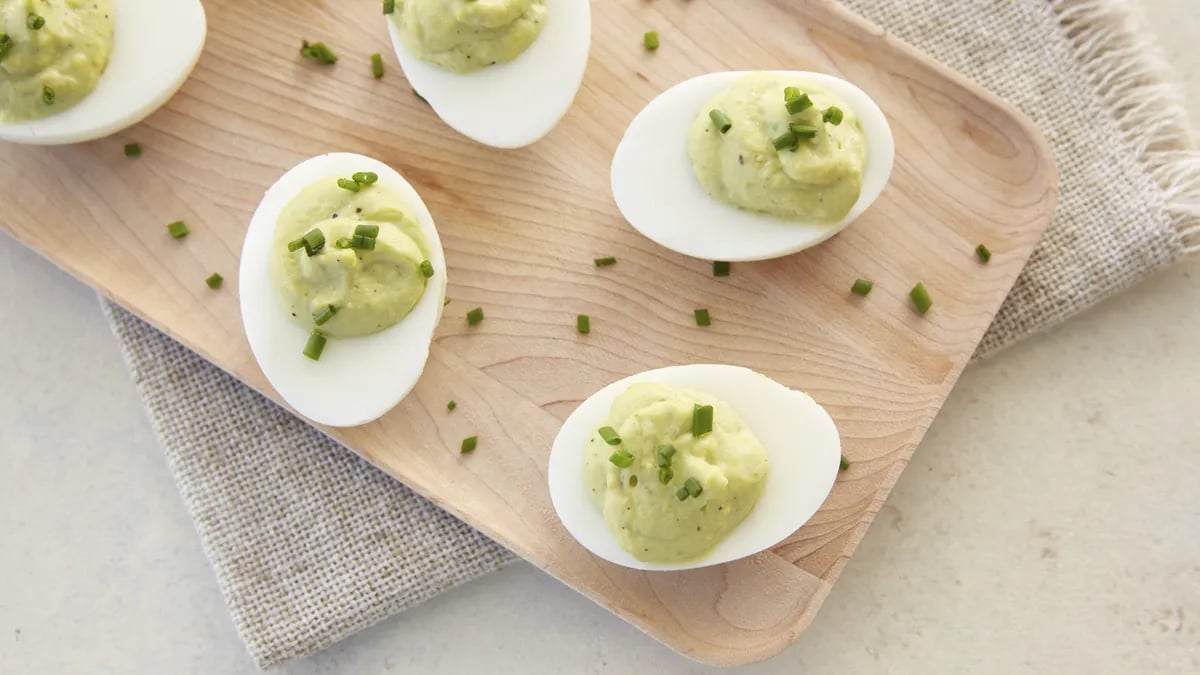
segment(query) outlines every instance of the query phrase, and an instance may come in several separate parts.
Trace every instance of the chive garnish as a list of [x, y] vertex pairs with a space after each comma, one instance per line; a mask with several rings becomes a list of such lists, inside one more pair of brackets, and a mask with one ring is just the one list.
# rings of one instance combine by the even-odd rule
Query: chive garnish
[[638, 475], [631, 475], [629, 479], [629, 483], [628, 483], [630, 487], [636, 487], [639, 482]]
[[374, 79], [378, 80], [382, 78], [384, 74], [384, 68], [381, 54], [377, 53], [373, 53], [370, 57], [371, 68]]
[[595, 266], [599, 267], [615, 265], [617, 261], [616, 257], [608, 257], [598, 258], [594, 260]]
[[731, 263], [726, 261], [713, 261], [712, 265], [713, 267], [713, 277], [726, 277], [730, 275]]
[[692, 427], [692, 433], [695, 438], [711, 432], [713, 426], [714, 410], [713, 405], [703, 405], [695, 404], [694, 409]]
[[379, 226], [371, 224], [360, 224], [355, 227], [354, 234], [373, 238], [377, 237], [379, 232]]
[[670, 483], [674, 476], [673, 470], [668, 467], [660, 467], [658, 474], [659, 482], [665, 485]]
[[917, 311], [921, 314], [927, 313], [932, 306], [933, 303], [927, 290], [922, 282], [918, 282], [910, 292], [910, 298]]
[[395, 7], [395, 0], [383, 0], [383, 14], [388, 15], [394, 13]]
[[798, 95], [785, 99], [785, 104], [787, 111], [791, 114], [797, 114], [811, 107], [813, 103], [810, 97], [805, 93], [796, 92]]
[[681, 487], [675, 492], [676, 496], [679, 501], [684, 501], [689, 498], [690, 494], [686, 487]]
[[224, 279], [219, 273], [214, 273], [205, 279], [206, 285], [211, 289], [215, 290], [220, 288]]
[[337, 183], [338, 187], [353, 192], [358, 192], [361, 188], [359, 183], [350, 179], [342, 178], [338, 178]]
[[484, 318], [484, 313], [482, 308], [476, 308], [469, 311], [466, 316], [469, 325], [474, 326], [481, 322]]
[[711, 325], [711, 319], [708, 309], [696, 309], [694, 312], [694, 317], [697, 325], [702, 327]]
[[869, 280], [858, 278], [853, 284], [851, 290], [852, 293], [860, 296], [865, 296], [869, 294], [873, 287], [873, 282]]
[[352, 180], [359, 185], [366, 186], [372, 185], [378, 181], [378, 175], [373, 172], [357, 172], [352, 175]]
[[350, 239], [350, 248], [361, 250], [374, 250], [376, 245], [376, 238], [358, 234], [354, 234]]
[[981, 262], [985, 264], [989, 262], [992, 256], [991, 252], [986, 245], [980, 244], [976, 247], [975, 252], [977, 257]]
[[456, 401], [452, 400], [447, 403], [447, 409], [448, 411], [452, 411], [456, 409], [457, 405]]
[[776, 150], [793, 149], [797, 147], [799, 139], [796, 134], [789, 129], [788, 131], [772, 139], [773, 145]]
[[605, 443], [611, 446], [619, 445], [621, 443], [621, 439], [615, 430], [610, 426], [605, 426], [598, 429], [598, 434], [601, 436]]
[[850, 465], [850, 463], [846, 457], [842, 454], [840, 461], [839, 471], [844, 471], [848, 469]]
[[140, 144], [136, 143], [133, 143], [124, 145], [124, 153], [126, 157], [134, 158], [141, 156], [142, 152]]
[[577, 315], [577, 332], [581, 334], [590, 334], [590, 316], [583, 314]]
[[690, 477], [685, 480], [684, 487], [690, 496], [694, 498], [699, 496], [703, 492], [703, 488], [697, 480], [691, 477]]
[[477, 446], [478, 441], [477, 436], [473, 436], [464, 439], [461, 444], [460, 451], [461, 454], [468, 454], [474, 452]]
[[313, 314], [313, 321], [316, 326], [322, 326], [330, 320], [337, 312], [336, 306], [332, 305], [327, 305]]
[[10, 36], [5, 33], [0, 33], [0, 61], [3, 61], [13, 46], [13, 42]]
[[326, 241], [324, 233], [318, 228], [314, 228], [303, 236], [304, 246], [306, 254], [311, 257], [324, 248]]
[[805, 124], [793, 123], [789, 125], [789, 130], [799, 139], [810, 139], [816, 136], [818, 130], [817, 127]]
[[324, 65], [331, 65], [337, 62], [338, 58], [328, 46], [319, 41], [311, 44], [306, 40], [302, 40], [302, 46], [300, 49], [300, 53], [303, 57]]
[[709, 111], [709, 116], [716, 129], [722, 134], [728, 133], [732, 126], [732, 121], [722, 110], [714, 109]]
[[610, 462], [620, 468], [627, 468], [633, 464], [634, 458], [632, 454], [627, 451], [622, 449], [614, 452], [610, 455], [609, 460]]
[[676, 449], [673, 445], [667, 444], [657, 446], [656, 451], [656, 464], [661, 468], [670, 468], [674, 454], [676, 453]]
[[842, 110], [836, 106], [831, 106], [822, 111], [822, 120], [826, 123], [836, 126], [843, 122], [844, 114]]
[[310, 359], [315, 361], [319, 360], [327, 341], [324, 335], [318, 330], [314, 330], [310, 335], [303, 350], [303, 354]]
[[166, 226], [170, 236], [176, 239], [180, 239], [187, 236], [190, 232], [190, 230], [184, 221], [175, 221]]
[[289, 252], [294, 252], [304, 247], [305, 243], [304, 237], [303, 236], [290, 242], [287, 247]]
[[31, 30], [40, 30], [45, 24], [45, 18], [37, 14], [28, 14], [26, 21], [26, 27]]
[[51, 87], [47, 86], [43, 86], [42, 91], [42, 100], [44, 104], [48, 105], [52, 105], [55, 101], [56, 96], [55, 92]]
[[[352, 238], [343, 237], [337, 239], [334, 244], [336, 248], [342, 249], [346, 249], [353, 248], [353, 243]], [[291, 245], [289, 243], [289, 248], [290, 250]], [[296, 242], [292, 242], [293, 244]]]
[[793, 86], [786, 86], [784, 92], [784, 99], [785, 103], [789, 101], [800, 97], [802, 93], [797, 87]]
[[445, 297], [447, 298], [444, 298], [443, 306], [446, 306], [450, 304], [451, 300], [449, 297]]
[[643, 39], [643, 43], [646, 50], [653, 51], [658, 49], [660, 45], [659, 35], [657, 31], [648, 31], [644, 33]]
[[428, 260], [424, 260], [420, 263], [419, 268], [423, 277], [427, 279], [432, 277], [434, 274], [434, 269], [432, 263]]

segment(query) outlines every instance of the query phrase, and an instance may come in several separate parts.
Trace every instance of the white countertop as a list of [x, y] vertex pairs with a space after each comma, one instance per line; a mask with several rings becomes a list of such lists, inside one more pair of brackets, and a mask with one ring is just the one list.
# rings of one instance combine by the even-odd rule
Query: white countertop
[[[743, 672], [867, 673], [1022, 672], [1071, 673], [1200, 672], [1200, 332], [1200, 260], [1192, 259], [1067, 324], [968, 370], [811, 628], [784, 654]], [[255, 673], [240, 642], [92, 292], [0, 234], [0, 312], [6, 319], [0, 355], [0, 673]], [[288, 674], [407, 672], [705, 672], [523, 562], [443, 596], [280, 671]], [[1200, 7], [1195, 0], [1146, 0], [1151, 20], [1191, 93], [1191, 109], [1200, 113]]]

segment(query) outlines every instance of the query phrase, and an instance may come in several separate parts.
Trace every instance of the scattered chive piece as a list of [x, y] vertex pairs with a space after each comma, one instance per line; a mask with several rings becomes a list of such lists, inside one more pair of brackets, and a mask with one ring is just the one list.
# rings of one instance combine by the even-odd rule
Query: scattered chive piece
[[310, 44], [307, 40], [303, 40], [300, 53], [303, 57], [324, 65], [331, 65], [337, 62], [338, 58], [329, 47], [320, 41]]
[[610, 462], [620, 468], [627, 468], [633, 464], [634, 458], [632, 454], [627, 451], [622, 449], [614, 452], [610, 455], [609, 460]]
[[675, 492], [676, 496], [679, 501], [685, 501], [691, 495], [685, 487], [681, 487]]
[[674, 476], [673, 470], [667, 466], [659, 469], [658, 477], [660, 482], [665, 485], [670, 483]]
[[326, 241], [324, 234], [319, 228], [314, 228], [304, 235], [304, 246], [306, 254], [311, 257], [324, 248]]
[[40, 30], [45, 24], [45, 18], [37, 14], [28, 14], [26, 21], [26, 27], [31, 30]]
[[853, 284], [851, 290], [852, 293], [860, 296], [865, 296], [869, 294], [873, 288], [873, 282], [869, 280], [858, 278]]
[[338, 187], [353, 192], [358, 192], [361, 188], [360, 184], [350, 179], [342, 178], [338, 178], [337, 183]]
[[327, 341], [324, 335], [318, 330], [314, 330], [310, 335], [303, 350], [303, 354], [310, 359], [315, 361], [319, 360]]
[[848, 469], [850, 465], [850, 463], [846, 457], [843, 454], [840, 459], [840, 464], [839, 471], [844, 471]]
[[992, 256], [990, 249], [984, 244], [980, 244], [976, 247], [975, 252], [977, 257], [981, 262], [985, 264], [989, 262]]
[[141, 156], [142, 152], [140, 144], [136, 143], [133, 143], [124, 145], [124, 153], [126, 157], [132, 158]]
[[2, 61], [11, 49], [13, 45], [13, 41], [9, 35], [5, 33], [0, 33], [0, 61]]
[[790, 114], [796, 114], [802, 112], [808, 108], [812, 107], [813, 103], [810, 97], [805, 93], [799, 93], [799, 95], [786, 100], [785, 103], [787, 110]]
[[352, 248], [369, 251], [374, 250], [376, 246], [376, 238], [363, 235], [354, 235], [351, 239]]
[[418, 98], [419, 100], [427, 105], [429, 105], [428, 101], [417, 91], [415, 89], [411, 91], [417, 99]]
[[732, 128], [732, 121], [722, 110], [714, 109], [709, 111], [709, 116], [715, 127], [722, 135], [726, 133]]
[[190, 233], [190, 230], [184, 221], [176, 221], [167, 225], [167, 229], [171, 237], [178, 239], [185, 237]]
[[928, 312], [933, 303], [927, 290], [922, 282], [918, 282], [910, 292], [910, 298], [914, 306], [920, 314], [924, 314]]
[[373, 172], [357, 172], [352, 175], [352, 180], [359, 185], [368, 186], [378, 182], [378, 175]]
[[294, 252], [304, 247], [305, 243], [304, 236], [289, 242], [288, 247], [288, 252]]
[[696, 309], [694, 312], [694, 317], [697, 325], [702, 327], [711, 325], [711, 320], [709, 310], [705, 309]]
[[420, 263], [419, 268], [423, 277], [427, 279], [432, 277], [434, 274], [434, 269], [432, 263], [428, 260], [424, 260]]
[[452, 400], [447, 403], [447, 410], [450, 411], [454, 411], [457, 406], [457, 405], [456, 401]]
[[224, 279], [219, 273], [214, 273], [206, 278], [205, 282], [209, 288], [215, 290], [221, 287]]
[[467, 320], [469, 325], [474, 326], [481, 322], [484, 318], [484, 313], [482, 308], [476, 308], [467, 312]]
[[383, 0], [383, 14], [388, 15], [394, 13], [395, 7], [395, 0]]
[[322, 326], [330, 320], [337, 312], [337, 308], [333, 305], [327, 305], [313, 315], [314, 324], [319, 327]]
[[657, 465], [661, 468], [670, 468], [674, 454], [676, 453], [676, 449], [673, 445], [667, 444], [657, 446], [656, 453]]
[[831, 124], [835, 126], [840, 125], [844, 118], [844, 114], [842, 110], [836, 106], [831, 106], [822, 111], [822, 120], [827, 123]]
[[478, 441], [477, 436], [473, 436], [464, 439], [461, 444], [460, 454], [468, 454], [474, 452], [477, 446]]
[[802, 93], [797, 87], [793, 86], [786, 86], [784, 93], [784, 99], [785, 103], [789, 101], [800, 97]]
[[643, 39], [643, 43], [646, 50], [653, 51], [658, 49], [660, 45], [659, 35], [657, 31], [648, 31], [644, 33]]
[[776, 137], [772, 140], [775, 150], [793, 149], [797, 147], [799, 139], [797, 135], [789, 129], [790, 130]]
[[615, 430], [610, 426], [605, 426], [598, 429], [598, 434], [601, 436], [605, 443], [611, 446], [619, 445], [621, 443], [621, 439]]
[[636, 487], [639, 482], [638, 475], [631, 475], [629, 481], [629, 487]]
[[713, 261], [713, 277], [728, 277], [730, 274], [731, 264], [726, 261]]
[[793, 123], [789, 125], [789, 130], [800, 139], [810, 139], [816, 136], [818, 131], [817, 127], [805, 124]]
[[594, 260], [595, 266], [599, 267], [615, 265], [617, 261], [616, 257], [608, 257], [598, 258]]
[[52, 88], [48, 86], [44, 86], [42, 89], [42, 101], [47, 105], [52, 105], [55, 101], [56, 96], [55, 92]]
[[711, 432], [713, 425], [713, 421], [714, 411], [713, 406], [709, 405], [702, 406], [697, 403], [694, 408], [692, 427], [692, 433], [695, 438]]
[[587, 315], [581, 314], [577, 316], [577, 331], [581, 334], [590, 334], [590, 317]]
[[684, 487], [690, 496], [694, 498], [699, 496], [703, 492], [703, 488], [697, 480], [691, 477], [690, 477], [685, 480]]
[[445, 297], [444, 300], [443, 306], [446, 306], [450, 304], [451, 300], [449, 297]]
[[364, 224], [360, 224], [355, 227], [354, 234], [373, 238], [378, 236], [379, 229], [379, 225]]
[[384, 74], [384, 68], [381, 54], [377, 53], [373, 53], [370, 58], [372, 72], [374, 79], [378, 80], [382, 78]]

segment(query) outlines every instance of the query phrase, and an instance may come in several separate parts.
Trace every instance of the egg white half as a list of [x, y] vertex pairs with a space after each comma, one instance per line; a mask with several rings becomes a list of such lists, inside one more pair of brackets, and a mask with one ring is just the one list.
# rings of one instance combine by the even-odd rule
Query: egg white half
[[798, 71], [774, 71], [822, 86], [845, 101], [861, 119], [867, 150], [862, 189], [859, 198], [845, 218], [834, 224], [803, 223], [745, 210], [719, 200], [708, 194], [695, 176], [687, 150], [689, 127], [710, 99], [750, 73], [735, 71], [706, 74], [677, 84], [653, 99], [632, 121], [617, 149], [611, 165], [611, 187], [616, 204], [627, 221], [646, 237], [671, 250], [695, 258], [730, 261], [750, 261], [782, 257], [819, 244], [846, 228], [874, 202], [888, 182], [894, 162], [895, 147], [892, 133], [884, 113], [865, 92], [845, 80], [827, 74]]
[[[292, 168], [267, 191], [252, 218], [244, 241], [239, 270], [239, 298], [245, 333], [256, 360], [273, 388], [297, 413], [318, 424], [335, 427], [357, 426], [373, 421], [395, 407], [417, 384], [427, 360], [433, 333], [441, 317], [447, 280], [444, 252], [432, 216], [414, 188], [392, 168], [375, 159], [351, 153], [335, 153], [313, 157]], [[301, 353], [312, 330], [295, 323], [269, 276], [268, 262], [273, 252], [275, 231], [280, 212], [300, 191], [321, 180], [347, 177], [362, 170], [378, 173], [378, 184], [402, 196], [430, 246], [429, 258], [435, 271], [415, 309], [399, 323], [379, 333], [359, 338], [330, 338], [319, 361], [312, 361]]]
[[[813, 516], [831, 491], [839, 470], [841, 454], [840, 438], [831, 416], [807, 394], [790, 389], [750, 369], [727, 365], [694, 364], [646, 371], [612, 383], [586, 399], [564, 422], [553, 444], [549, 461], [548, 480], [552, 503], [563, 525], [580, 544], [602, 559], [629, 568], [660, 571], [692, 569], [725, 563], [763, 552], [791, 535]], [[705, 557], [684, 563], [649, 563], [639, 560], [618, 545], [600, 511], [588, 496], [584, 478], [585, 445], [596, 429], [604, 423], [616, 398], [635, 382], [651, 382], [708, 392], [729, 404], [764, 445], [770, 464], [765, 490], [752, 513]]]
[[13, 124], [0, 124], [0, 140], [33, 145], [57, 145], [83, 142], [107, 136], [137, 124], [167, 102], [188, 78], [199, 58], [205, 43], [207, 30], [205, 13], [200, 0], [113, 0], [114, 26], [113, 47], [108, 64], [95, 89], [74, 107], [38, 120]]
[[468, 74], [457, 74], [421, 60], [408, 51], [400, 39], [400, 32], [391, 16], [384, 17], [400, 64], [410, 85], [425, 98], [443, 121], [458, 132], [482, 144], [509, 149], [530, 145], [549, 133], [569, 109], [581, 84], [588, 60], [591, 36], [591, 11], [589, 0], [546, 0], [547, 17], [540, 34], [524, 52], [511, 62], [494, 65]]

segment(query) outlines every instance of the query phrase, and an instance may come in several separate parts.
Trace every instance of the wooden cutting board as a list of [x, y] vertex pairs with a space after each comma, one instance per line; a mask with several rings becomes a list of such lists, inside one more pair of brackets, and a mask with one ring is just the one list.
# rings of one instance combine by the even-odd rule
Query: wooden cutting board
[[[362, 152], [392, 164], [418, 188], [438, 222], [449, 264], [450, 298], [423, 380], [404, 403], [376, 424], [331, 435], [373, 463], [569, 585], [690, 658], [718, 665], [760, 660], [783, 650], [808, 625], [889, 493], [1048, 223], [1056, 197], [1056, 173], [1046, 144], [1028, 120], [994, 97], [831, 2], [816, 0], [595, 1], [592, 58], [575, 106], [550, 136], [529, 149], [502, 151], [481, 147], [451, 132], [411, 92], [394, 62], [377, 0], [208, 0], [209, 43], [193, 77], [165, 109], [120, 136], [63, 149], [5, 146], [0, 153], [0, 221], [15, 237], [268, 396], [275, 397], [252, 358], [239, 321], [236, 274], [243, 233], [260, 195], [283, 171], [308, 156], [331, 151]], [[603, 563], [571, 540], [551, 509], [545, 482], [548, 449], [561, 421], [580, 400], [610, 381], [644, 369], [691, 362], [725, 362], [750, 367], [811, 394], [835, 416], [851, 465], [812, 521], [773, 550], [736, 563], [684, 573], [640, 573]], [[735, 265], [731, 278], [713, 279], [709, 263], [674, 255], [641, 237], [621, 219], [609, 195], [608, 164], [625, 127], [639, 109], [667, 86], [707, 71], [757, 68], [826, 71], [856, 82], [877, 100], [893, 124], [898, 154], [891, 185], [855, 226], [816, 249], [778, 261]], [[326, 40], [343, 58], [333, 69], [301, 62], [296, 52], [302, 37]], [[906, 293], [919, 280], [925, 282], [936, 304], [923, 318], [911, 310]], [[389, 74], [379, 83], [370, 78], [368, 55], [384, 52]], [[193, 227], [187, 240], [170, 240], [163, 225], [181, 218]], [[877, 282], [869, 298], [852, 297], [847, 289], [859, 275]], [[698, 329], [691, 314], [694, 307], [710, 307], [713, 326]], [[578, 312], [592, 315], [592, 334], [580, 337], [573, 324]], [[641, 34], [659, 29], [662, 49], [644, 52]], [[474, 434], [481, 439], [475, 455], [459, 456], [459, 441]], [[982, 241], [995, 252], [990, 265], [978, 264], [972, 249]], [[125, 159], [121, 145], [136, 140], [146, 149], [140, 160]], [[469, 328], [463, 315], [477, 305], [487, 311], [484, 323]], [[215, 270], [228, 280], [216, 293], [203, 282]], [[592, 259], [617, 255], [617, 267], [596, 269]]]

